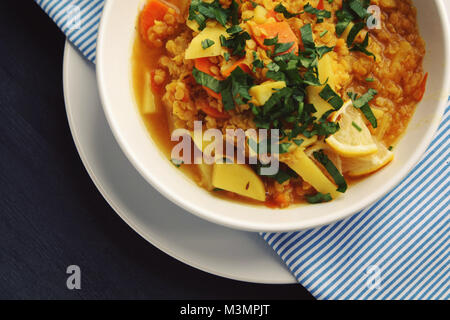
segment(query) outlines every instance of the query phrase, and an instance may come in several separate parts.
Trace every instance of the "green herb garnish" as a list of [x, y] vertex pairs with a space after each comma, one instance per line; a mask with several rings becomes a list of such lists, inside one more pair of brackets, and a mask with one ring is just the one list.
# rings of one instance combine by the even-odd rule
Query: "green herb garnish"
[[201, 44], [201, 45], [203, 49], [206, 49], [210, 47], [215, 44], [215, 42], [209, 39], [206, 39], [202, 41]]
[[336, 12], [336, 16], [338, 21], [336, 27], [336, 32], [340, 37], [351, 22], [356, 22], [360, 20], [366, 21], [366, 19], [371, 15], [366, 11], [370, 4], [370, 0], [344, 0], [342, 5], [342, 9]]
[[[279, 168], [278, 172], [274, 175], [269, 176], [265, 175], [263, 176], [265, 177], [276, 180], [279, 184], [282, 184], [292, 178], [298, 178], [298, 175], [291, 169], [287, 167], [286, 169]], [[270, 166], [268, 165], [264, 165], [260, 163], [257, 164], [252, 166], [257, 174], [261, 176], [262, 176], [261, 171], [261, 169]]]
[[218, 21], [222, 26], [226, 26], [228, 20], [230, 15], [230, 9], [226, 9], [222, 7], [219, 0], [215, 0], [211, 3], [200, 0], [192, 0], [189, 9], [189, 14], [188, 19], [193, 20], [197, 22], [199, 26], [199, 30], [203, 30], [206, 26], [206, 20], [210, 19]]
[[249, 93], [249, 89], [253, 86], [253, 78], [245, 72], [239, 67], [233, 70], [229, 77], [221, 82], [221, 89], [222, 101], [224, 105], [224, 108], [226, 111], [234, 109], [236, 104], [239, 105], [243, 105], [247, 103], [252, 97]]
[[356, 37], [361, 30], [364, 29], [364, 28], [366, 24], [363, 22], [359, 22], [354, 25], [350, 31], [347, 38], [347, 46], [350, 48], [352, 45]]
[[246, 41], [251, 39], [250, 33], [243, 31], [241, 27], [237, 26], [234, 26], [226, 30], [231, 35], [228, 39], [223, 35], [220, 37], [221, 45], [232, 50], [231, 55], [241, 57], [245, 56], [245, 51]]
[[225, 111], [231, 110], [235, 108], [235, 104], [242, 105], [248, 102], [251, 98], [251, 97], [248, 91], [253, 84], [253, 78], [245, 72], [238, 66], [227, 79], [221, 81], [195, 68], [193, 70], [192, 74], [197, 83], [208, 88], [217, 93], [221, 93]]
[[322, 38], [324, 36], [328, 33], [328, 30], [324, 30], [324, 31], [320, 33], [320, 37]]
[[343, 105], [343, 101], [341, 97], [327, 84], [325, 86], [319, 94], [319, 96], [330, 104], [335, 110], [339, 110]]
[[362, 128], [359, 126], [353, 121], [352, 122], [352, 126], [357, 130], [360, 132], [362, 131]]
[[369, 41], [369, 33], [367, 33], [362, 43], [353, 44], [355, 45], [349, 50], [352, 51], [359, 51], [369, 56], [372, 56], [376, 61], [376, 56], [372, 53], [367, 50], [367, 48]]
[[309, 3], [304, 6], [304, 11], [311, 14], [315, 15], [317, 18], [316, 22], [319, 23], [323, 22], [324, 18], [331, 18], [331, 12], [330, 12], [326, 10], [322, 10], [312, 7]]
[[367, 93], [358, 98], [358, 96], [356, 93], [350, 92], [347, 93], [348, 95], [352, 100], [353, 106], [358, 109], [360, 109], [366, 118], [371, 124], [373, 128], [377, 128], [378, 124], [377, 125], [377, 120], [371, 109], [369, 105], [369, 102], [374, 99], [375, 95], [377, 95], [377, 91], [373, 89], [369, 89]]
[[221, 93], [220, 92], [222, 88], [222, 85], [220, 80], [218, 80], [210, 75], [203, 72], [194, 67], [193, 71], [192, 72], [193, 76], [197, 83], [208, 88], [217, 93]]
[[176, 159], [172, 158], [171, 161], [174, 165], [178, 168], [184, 163], [183, 160], [179, 159]]
[[290, 13], [287, 9], [282, 3], [279, 3], [274, 9], [275, 12], [281, 13], [285, 16], [284, 17], [288, 19], [296, 16], [300, 14], [301, 13]]
[[316, 204], [321, 203], [328, 202], [332, 201], [332, 198], [330, 194], [329, 193], [327, 194], [317, 193], [316, 195], [310, 196], [306, 196], [306, 200], [311, 204]]
[[321, 164], [322, 164], [338, 186], [337, 192], [345, 193], [347, 189], [347, 184], [344, 177], [342, 175], [330, 159], [325, 154], [321, 149], [320, 151], [314, 152], [313, 155], [316, 160]]

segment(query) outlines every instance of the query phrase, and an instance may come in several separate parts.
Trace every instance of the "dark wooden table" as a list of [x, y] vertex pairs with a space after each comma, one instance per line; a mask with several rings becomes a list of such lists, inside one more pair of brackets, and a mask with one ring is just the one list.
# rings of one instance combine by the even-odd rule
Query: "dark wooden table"
[[[239, 282], [221, 278], [194, 269], [168, 256], [145, 241], [125, 224], [106, 203], [89, 178], [80, 160], [72, 140], [65, 113], [62, 83], [62, 64], [64, 37], [53, 23], [33, 1], [1, 0], [0, 5], [0, 252], [0, 298], [7, 299], [290, 299], [311, 299], [310, 294], [299, 285], [259, 285]], [[69, 291], [66, 286], [66, 268], [71, 264], [79, 265], [82, 270], [81, 290]]]

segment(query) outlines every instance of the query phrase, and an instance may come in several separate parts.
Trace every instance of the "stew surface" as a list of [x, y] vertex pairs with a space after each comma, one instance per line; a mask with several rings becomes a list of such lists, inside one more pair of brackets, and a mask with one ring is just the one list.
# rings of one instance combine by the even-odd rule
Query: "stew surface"
[[[344, 195], [348, 185], [380, 170], [394, 159], [394, 144], [406, 129], [417, 104], [423, 98], [427, 77], [422, 68], [425, 44], [418, 31], [415, 8], [410, 0], [256, 0], [252, 1], [240, 0], [148, 0], [137, 20], [137, 34], [132, 58], [135, 95], [143, 118], [152, 137], [171, 161], [204, 188], [221, 197], [264, 204], [271, 207], [283, 208], [295, 203], [317, 203], [331, 200]], [[226, 129], [279, 129], [278, 154], [280, 170], [269, 177], [260, 170], [268, 166], [260, 159], [258, 139], [246, 136], [245, 159], [256, 153], [256, 164], [191, 164], [172, 157], [171, 152], [177, 143], [170, 140], [174, 129], [185, 129], [192, 133], [196, 121], [201, 121], [203, 130], [219, 128], [228, 143], [237, 144], [235, 139], [226, 138]]]

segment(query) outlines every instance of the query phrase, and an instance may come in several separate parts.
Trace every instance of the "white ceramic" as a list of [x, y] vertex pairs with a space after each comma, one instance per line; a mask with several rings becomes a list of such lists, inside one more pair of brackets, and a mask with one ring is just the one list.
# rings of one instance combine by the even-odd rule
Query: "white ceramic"
[[414, 1], [417, 8], [420, 31], [427, 44], [427, 53], [424, 63], [424, 69], [430, 74], [427, 91], [415, 114], [405, 135], [395, 149], [396, 160], [386, 168], [352, 188], [341, 198], [329, 203], [311, 206], [292, 207], [281, 211], [263, 207], [231, 202], [217, 198], [197, 186], [173, 166], [160, 152], [146, 130], [135, 103], [131, 82], [130, 58], [135, 34], [135, 26], [140, 0], [107, 0], [101, 23], [97, 48], [97, 79], [101, 98], [107, 119], [118, 142], [127, 157], [145, 179], [166, 197], [181, 207], [198, 216], [209, 221], [237, 229], [252, 231], [289, 231], [303, 229], [331, 223], [349, 216], [368, 206], [385, 194], [401, 181], [419, 160], [432, 138], [441, 119], [449, 91], [450, 65], [449, 29], [443, 0], [418, 0]]
[[97, 89], [94, 66], [83, 58], [76, 49], [67, 43], [64, 58], [64, 88], [67, 116], [75, 144], [87, 171], [98, 189], [109, 204], [127, 224], [145, 239], [167, 254], [191, 266], [213, 274], [232, 279], [256, 283], [279, 284], [296, 283], [295, 279], [279, 257], [258, 234], [230, 229], [208, 222], [188, 213], [165, 198], [141, 177], [122, 152], [112, 134], [103, 112]]

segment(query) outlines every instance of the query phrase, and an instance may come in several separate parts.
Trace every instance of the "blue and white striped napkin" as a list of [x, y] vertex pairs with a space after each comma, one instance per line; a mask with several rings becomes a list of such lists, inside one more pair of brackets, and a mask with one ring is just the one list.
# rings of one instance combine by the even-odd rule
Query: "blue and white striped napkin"
[[332, 225], [300, 232], [284, 233], [267, 233], [262, 236], [280, 256], [300, 283], [319, 299], [450, 299], [450, 217], [449, 213], [450, 191], [449, 145], [450, 141], [450, 106], [448, 106], [438, 132], [428, 150], [420, 162], [404, 180], [391, 192], [372, 206], [349, 218]]
[[54, 21], [67, 37], [70, 42], [76, 46], [87, 59], [94, 63], [96, 59], [96, 46], [98, 29], [104, 4], [104, 0], [34, 0]]
[[[450, 299], [450, 217], [449, 213], [450, 191], [449, 152], [450, 110], [449, 106], [436, 136], [425, 155], [408, 177], [386, 196], [375, 204], [350, 218], [332, 225], [300, 232], [284, 233], [266, 233], [261, 235], [280, 256], [300, 283], [319, 299]], [[104, 0], [35, 0], [55, 22], [86, 58], [95, 63], [96, 42], [97, 32]]]

